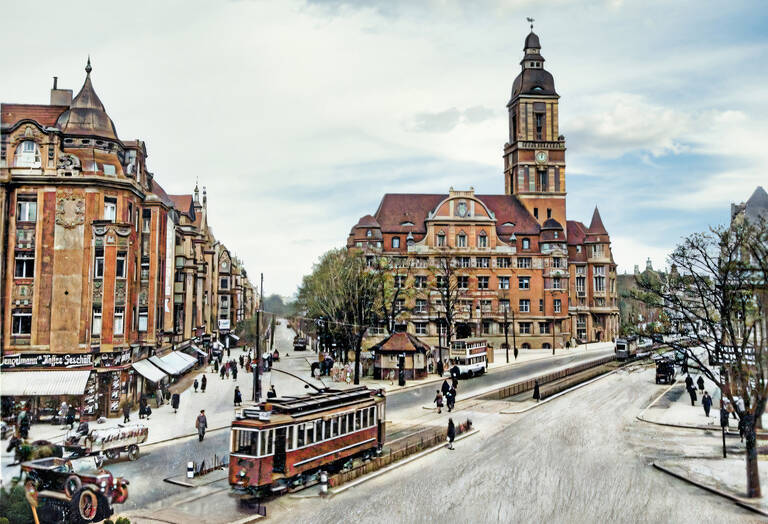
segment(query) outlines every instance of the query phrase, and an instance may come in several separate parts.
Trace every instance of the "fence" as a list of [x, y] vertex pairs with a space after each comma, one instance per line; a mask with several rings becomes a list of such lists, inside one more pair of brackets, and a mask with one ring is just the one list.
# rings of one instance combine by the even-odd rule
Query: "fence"
[[195, 477], [207, 474], [216, 470], [228, 468], [229, 464], [229, 456], [227, 455], [220, 457], [218, 455], [214, 455], [213, 459], [209, 461], [203, 459], [201, 463], [194, 462], [194, 475]]
[[[421, 451], [446, 442], [446, 429], [440, 428], [435, 428], [421, 431], [398, 440], [392, 447], [386, 448], [384, 453], [379, 457], [374, 458], [358, 467], [329, 476], [329, 487], [335, 487], [382, 468]], [[459, 435], [471, 429], [472, 421], [468, 419], [463, 423], [456, 425], [456, 434]]]
[[494, 391], [480, 398], [490, 400], [501, 400], [533, 389], [537, 379], [540, 386], [580, 372], [590, 368], [594, 368], [615, 360], [615, 356], [609, 356], [600, 359], [587, 362], [568, 368], [540, 376], [536, 378], [518, 382]]

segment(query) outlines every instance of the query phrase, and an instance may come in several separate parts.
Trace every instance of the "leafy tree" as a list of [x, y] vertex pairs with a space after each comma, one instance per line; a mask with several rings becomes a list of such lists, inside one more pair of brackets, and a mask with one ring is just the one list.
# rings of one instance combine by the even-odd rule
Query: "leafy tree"
[[304, 277], [298, 293], [297, 305], [311, 317], [324, 319], [325, 323], [324, 329], [332, 339], [338, 342], [343, 349], [343, 356], [346, 362], [348, 349], [352, 348], [355, 353], [355, 363], [354, 382], [359, 385], [360, 357], [362, 341], [369, 326], [377, 324], [381, 318], [381, 306], [382, 288], [385, 282], [384, 273], [368, 267], [366, 260], [362, 253], [356, 250], [338, 249], [326, 252], [314, 267], [311, 274]]
[[0, 515], [6, 518], [12, 524], [33, 524], [34, 520], [32, 514], [29, 504], [26, 499], [24, 490], [21, 485], [12, 485], [10, 489], [0, 488]]
[[[711, 228], [708, 232], [691, 235], [678, 246], [668, 259], [679, 271], [672, 271], [664, 282], [641, 277], [636, 280], [638, 289], [633, 295], [649, 304], [664, 304], [666, 319], [673, 319], [679, 330], [690, 334], [689, 338], [669, 342], [672, 348], [683, 353], [718, 387], [734, 408], [745, 433], [746, 455], [747, 496], [761, 497], [755, 427], [764, 412], [768, 398], [768, 349], [766, 345], [766, 313], [768, 258], [768, 229], [764, 221], [757, 223], [739, 219], [728, 227]], [[736, 397], [741, 397], [743, 404], [736, 403]]]

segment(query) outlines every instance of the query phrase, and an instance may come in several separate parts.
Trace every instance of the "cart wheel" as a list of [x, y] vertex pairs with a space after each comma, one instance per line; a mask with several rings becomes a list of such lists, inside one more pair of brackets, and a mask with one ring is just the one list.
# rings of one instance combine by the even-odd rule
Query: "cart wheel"
[[138, 445], [133, 444], [128, 447], [128, 457], [130, 461], [134, 461], [138, 459], [139, 455], [139, 449]]
[[104, 453], [106, 453], [106, 457], [111, 460], [115, 460], [120, 457], [120, 452], [117, 450], [108, 450]]
[[75, 495], [82, 487], [82, 482], [78, 475], [70, 475], [65, 481], [64, 488], [65, 493], [71, 500]]

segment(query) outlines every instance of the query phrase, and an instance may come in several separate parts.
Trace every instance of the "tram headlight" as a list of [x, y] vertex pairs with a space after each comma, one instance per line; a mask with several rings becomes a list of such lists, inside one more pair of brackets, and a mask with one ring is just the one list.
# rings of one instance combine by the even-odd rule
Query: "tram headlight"
[[239, 472], [239, 476], [242, 478], [246, 476], [246, 472], [247, 473], [245, 469], [241, 469]]

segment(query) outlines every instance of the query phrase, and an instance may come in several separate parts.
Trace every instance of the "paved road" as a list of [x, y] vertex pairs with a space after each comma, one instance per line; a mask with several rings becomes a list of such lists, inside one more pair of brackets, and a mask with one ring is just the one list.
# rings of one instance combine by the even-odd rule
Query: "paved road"
[[[470, 410], [480, 433], [458, 442], [454, 451], [443, 449], [327, 500], [284, 498], [269, 504], [269, 517], [276, 522], [331, 523], [426, 522], [548, 522], [561, 523], [604, 522], [757, 522], [756, 516], [726, 501], [670, 477], [650, 467], [651, 460], [675, 446], [679, 438], [633, 418], [659, 390], [653, 383], [652, 372], [639, 373], [619, 372], [521, 415], [498, 415], [498, 401], [477, 402]], [[688, 444], [717, 456], [716, 438], [703, 436], [697, 432]]]

